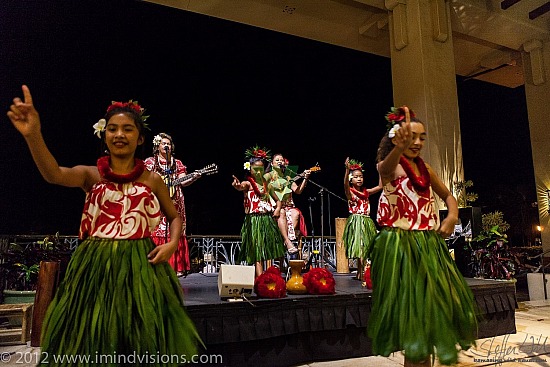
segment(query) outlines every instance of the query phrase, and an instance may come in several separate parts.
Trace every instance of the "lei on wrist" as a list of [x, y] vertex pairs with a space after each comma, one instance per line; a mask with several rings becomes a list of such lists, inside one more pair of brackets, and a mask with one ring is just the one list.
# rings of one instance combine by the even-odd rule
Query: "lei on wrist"
[[416, 175], [410, 164], [407, 159], [402, 156], [400, 158], [400, 163], [410, 180], [413, 186], [418, 192], [422, 193], [426, 191], [430, 187], [431, 181], [429, 172], [423, 160], [419, 157], [414, 158], [414, 161], [418, 168], [421, 176]]
[[397, 130], [401, 127], [401, 123], [406, 122], [406, 114], [405, 107], [409, 110], [410, 117], [411, 119], [415, 117], [415, 113], [406, 106], [400, 107], [391, 107], [390, 111], [386, 114], [385, 118], [387, 122], [386, 126], [388, 131], [388, 137], [393, 138]]
[[313, 268], [303, 275], [303, 283], [306, 287], [309, 294], [335, 294], [335, 281], [333, 276], [331, 272], [324, 268]]
[[256, 294], [260, 297], [267, 298], [281, 298], [286, 297], [286, 282], [282, 277], [278, 268], [274, 266], [270, 266], [264, 273], [260, 275], [255, 279], [254, 286], [254, 290]]
[[[149, 129], [149, 126], [145, 122], [149, 116], [143, 115], [145, 109], [141, 107], [137, 101], [130, 100], [127, 102], [122, 102], [112, 101], [111, 105], [107, 108], [106, 113], [108, 113], [114, 109], [118, 108], [123, 109], [130, 109], [137, 113], [141, 118], [142, 124], [143, 122], [143, 127]], [[105, 131], [107, 121], [103, 118], [93, 125], [94, 130], [94, 134], [100, 138], [101, 138], [101, 133]]]

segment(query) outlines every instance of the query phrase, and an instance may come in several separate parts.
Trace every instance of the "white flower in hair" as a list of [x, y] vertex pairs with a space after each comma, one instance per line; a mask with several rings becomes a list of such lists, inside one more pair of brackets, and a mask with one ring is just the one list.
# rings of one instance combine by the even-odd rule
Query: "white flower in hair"
[[348, 181], [351, 181], [353, 178], [353, 174], [350, 173], [348, 176]]
[[98, 122], [93, 125], [95, 135], [99, 138], [101, 138], [101, 132], [105, 131], [106, 123], [107, 123], [105, 119], [100, 119]]
[[396, 131], [400, 129], [401, 126], [398, 124], [396, 124], [389, 130], [388, 137], [391, 138], [395, 137], [396, 133]]
[[244, 166], [244, 169], [250, 171], [250, 162], [245, 162], [243, 166]]
[[161, 144], [162, 140], [161, 136], [160, 135], [156, 135], [153, 140], [153, 145], [155, 146], [159, 146]]

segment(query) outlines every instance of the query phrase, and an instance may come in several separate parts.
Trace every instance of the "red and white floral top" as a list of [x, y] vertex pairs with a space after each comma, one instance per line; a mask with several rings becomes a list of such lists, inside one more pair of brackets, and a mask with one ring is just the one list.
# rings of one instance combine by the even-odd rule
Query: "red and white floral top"
[[410, 179], [406, 176], [402, 176], [392, 181], [384, 186], [382, 195], [380, 195], [377, 216], [378, 224], [383, 227], [390, 227], [401, 228], [407, 230], [429, 230], [436, 229], [439, 224], [437, 215], [435, 210], [433, 193], [431, 186], [423, 192], [416, 191]]
[[[84, 239], [90, 236], [101, 238], [120, 239], [139, 239], [151, 236], [151, 231], [158, 225], [161, 216], [160, 203], [148, 185], [135, 181], [145, 169], [142, 161], [136, 160], [136, 167], [131, 174], [124, 176], [115, 175], [110, 169], [108, 163], [108, 157], [103, 157], [98, 160], [98, 168], [103, 179], [95, 184], [87, 194], [81, 220], [79, 238]], [[112, 179], [119, 182], [114, 182], [105, 177]]]
[[245, 214], [261, 214], [270, 213], [274, 211], [274, 207], [270, 201], [263, 200], [256, 194], [254, 190], [250, 190], [245, 194], [244, 203], [244, 208]]
[[369, 195], [368, 191], [365, 190], [361, 193], [354, 189], [350, 189], [351, 193], [351, 198], [348, 202], [349, 213], [352, 214], [370, 215], [370, 203], [368, 199]]

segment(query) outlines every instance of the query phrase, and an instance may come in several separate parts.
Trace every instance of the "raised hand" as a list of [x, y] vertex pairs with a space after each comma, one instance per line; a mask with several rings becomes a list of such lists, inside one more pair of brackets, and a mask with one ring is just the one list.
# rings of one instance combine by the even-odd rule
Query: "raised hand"
[[413, 142], [413, 135], [411, 126], [411, 122], [402, 122], [400, 128], [395, 132], [395, 136], [392, 140], [397, 147], [403, 151], [410, 147]]
[[233, 175], [232, 174], [233, 179], [232, 186], [236, 189], [240, 191], [242, 191], [241, 183], [237, 177]]
[[22, 89], [24, 98], [23, 102], [19, 97], [13, 98], [13, 104], [10, 106], [10, 110], [6, 113], [8, 117], [17, 130], [25, 137], [29, 136], [40, 131], [40, 120], [38, 112], [34, 107], [32, 97], [29, 88], [23, 84]]

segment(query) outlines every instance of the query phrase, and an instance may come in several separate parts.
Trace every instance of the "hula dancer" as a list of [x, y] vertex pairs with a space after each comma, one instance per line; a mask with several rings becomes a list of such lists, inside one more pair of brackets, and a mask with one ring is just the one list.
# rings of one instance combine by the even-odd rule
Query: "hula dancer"
[[281, 203], [273, 193], [268, 190], [268, 184], [264, 177], [264, 168], [269, 157], [269, 151], [264, 148], [254, 147], [247, 150], [245, 155], [248, 160], [245, 164], [245, 168], [248, 172], [246, 180], [240, 181], [234, 175], [232, 185], [236, 190], [244, 192], [244, 206], [245, 216], [241, 231], [242, 244], [237, 260], [250, 264], [254, 263], [256, 268], [256, 276], [262, 275], [263, 271], [262, 261], [278, 258], [284, 255], [283, 239], [276, 222], [281, 210]]
[[[82, 241], [73, 254], [64, 277], [46, 314], [42, 331], [41, 354], [50, 365], [75, 365], [67, 356], [91, 357], [90, 367], [98, 364], [94, 357], [101, 356], [110, 365], [127, 365], [126, 357], [143, 361], [142, 365], [167, 366], [167, 361], [153, 360], [148, 357], [162, 355], [180, 355], [190, 359], [197, 351], [196, 346], [200, 339], [184, 308], [181, 287], [174, 271], [167, 262], [176, 249], [181, 230], [181, 221], [170, 199], [167, 187], [160, 176], [145, 169], [143, 161], [134, 157], [136, 148], [144, 142], [145, 117], [137, 101], [113, 102], [107, 109], [106, 116], [93, 126], [107, 148], [110, 155], [99, 158], [96, 166], [60, 167], [46, 145], [41, 132], [39, 115], [33, 105], [31, 94], [27, 86], [22, 86], [24, 101], [16, 97], [7, 114], [13, 124], [25, 139], [37, 167], [47, 182], [69, 187], [81, 187], [86, 194], [79, 235]], [[170, 224], [171, 241], [161, 246], [156, 246], [150, 238], [163, 210]], [[170, 365], [179, 365], [181, 361], [170, 360]]]
[[382, 186], [378, 186], [368, 189], [363, 187], [364, 180], [363, 173], [363, 164], [348, 157], [345, 161], [345, 168], [344, 187], [350, 215], [347, 219], [343, 234], [343, 242], [346, 248], [346, 256], [350, 259], [357, 258], [357, 279], [363, 280], [366, 257], [365, 253], [368, 246], [377, 234], [376, 226], [370, 216], [370, 210], [369, 195], [381, 190]]
[[[373, 304], [368, 326], [368, 334], [373, 340], [373, 353], [385, 356], [397, 351], [404, 351], [406, 367], [416, 364], [429, 365], [436, 355], [440, 363], [448, 365], [457, 362], [458, 347], [466, 349], [475, 344], [477, 321], [473, 295], [449, 254], [444, 238], [450, 235], [458, 218], [457, 202], [448, 189], [428, 164], [423, 161], [419, 156], [427, 136], [424, 124], [404, 105], [399, 108], [394, 108], [386, 115], [389, 131], [381, 140], [377, 156], [377, 168], [384, 188], [379, 200], [377, 219], [381, 229], [367, 253], [372, 262]], [[448, 216], [439, 225], [434, 203], [433, 191], [447, 204]]]

